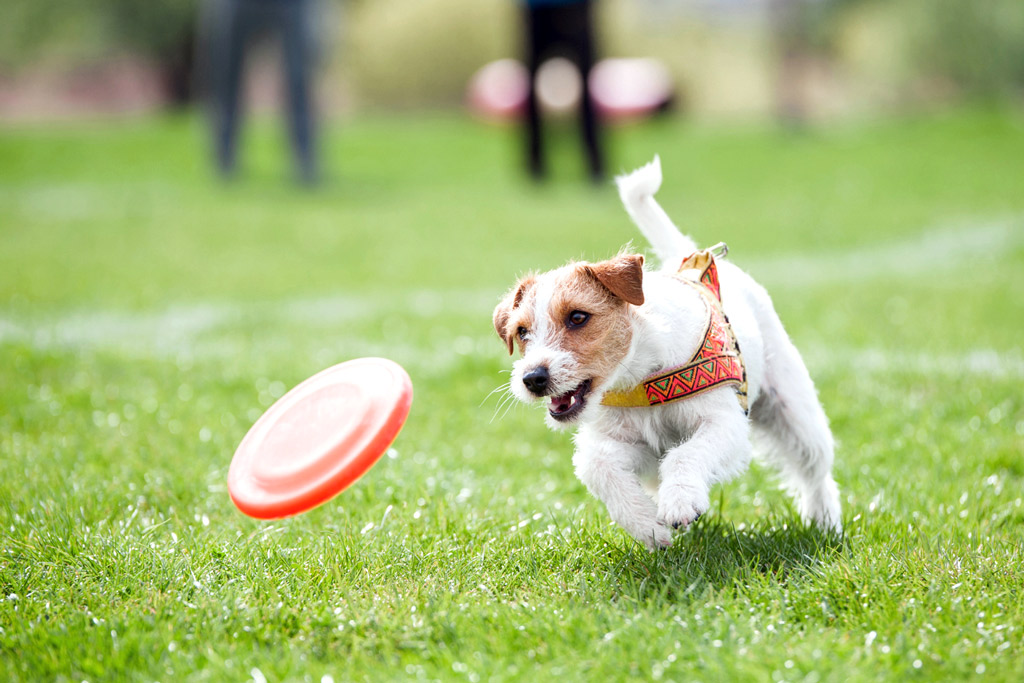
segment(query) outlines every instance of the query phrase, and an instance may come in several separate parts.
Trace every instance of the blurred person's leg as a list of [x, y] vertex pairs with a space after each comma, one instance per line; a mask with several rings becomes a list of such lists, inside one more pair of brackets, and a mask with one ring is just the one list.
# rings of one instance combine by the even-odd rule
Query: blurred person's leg
[[537, 74], [550, 42], [550, 21], [548, 9], [544, 7], [524, 6], [524, 15], [527, 69], [529, 78], [524, 128], [524, 137], [526, 142], [527, 170], [534, 179], [542, 179], [546, 174], [546, 167], [544, 155], [542, 123], [536, 85]]
[[591, 4], [589, 0], [575, 5], [570, 5], [565, 9], [573, 9], [573, 16], [569, 17], [572, 23], [572, 43], [582, 83], [580, 99], [580, 130], [591, 179], [596, 182], [604, 179], [604, 161], [601, 148], [599, 124], [589, 87], [589, 77], [595, 61], [595, 53], [592, 26]]
[[536, 74], [544, 60], [553, 54], [566, 55], [573, 61], [580, 73], [582, 84], [579, 114], [579, 126], [588, 173], [593, 180], [598, 181], [604, 178], [604, 161], [601, 147], [599, 123], [589, 89], [589, 74], [596, 58], [592, 31], [591, 0], [582, 0], [527, 8], [529, 89], [526, 121], [529, 169], [534, 178], [541, 178], [546, 170], [545, 165], [540, 112], [536, 92]]
[[285, 10], [282, 27], [282, 44], [287, 90], [288, 117], [291, 138], [298, 165], [301, 180], [306, 183], [315, 183], [318, 175], [315, 135], [313, 92], [312, 82], [314, 77], [315, 32], [313, 24], [314, 0], [280, 0]]
[[233, 175], [237, 161], [237, 138], [240, 115], [240, 92], [249, 21], [245, 0], [216, 0], [217, 7], [213, 14], [215, 25], [211, 38], [213, 55], [211, 59], [213, 92], [214, 128], [214, 140], [217, 166], [220, 173], [225, 176]]

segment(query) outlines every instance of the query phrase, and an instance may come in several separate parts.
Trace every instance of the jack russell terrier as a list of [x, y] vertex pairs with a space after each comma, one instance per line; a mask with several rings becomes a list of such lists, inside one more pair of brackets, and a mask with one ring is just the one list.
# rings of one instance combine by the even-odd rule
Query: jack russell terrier
[[627, 252], [600, 263], [575, 262], [549, 272], [524, 276], [495, 308], [492, 323], [512, 354], [517, 346], [522, 357], [513, 364], [510, 391], [523, 402], [547, 401], [546, 423], [555, 430], [576, 426], [574, 464], [577, 477], [605, 504], [612, 519], [651, 550], [670, 546], [674, 530], [690, 524], [709, 508], [709, 488], [742, 472], [749, 464], [754, 436], [794, 497], [801, 517], [825, 529], [841, 531], [841, 510], [837, 486], [832, 477], [833, 438], [810, 375], [778, 317], [766, 291], [741, 269], [724, 259], [724, 244], [703, 251], [679, 231], [653, 197], [661, 183], [660, 160], [616, 180], [625, 208], [663, 264], [660, 270], [644, 271], [644, 256]]

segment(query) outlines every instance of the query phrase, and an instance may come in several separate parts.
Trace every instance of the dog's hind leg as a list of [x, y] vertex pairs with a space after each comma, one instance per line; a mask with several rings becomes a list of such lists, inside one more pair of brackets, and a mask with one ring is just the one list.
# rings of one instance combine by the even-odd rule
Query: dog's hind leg
[[751, 434], [767, 461], [780, 470], [786, 487], [795, 498], [799, 513], [804, 521], [813, 522], [823, 529], [841, 530], [841, 505], [837, 486], [831, 475], [834, 453], [834, 441], [825, 413], [820, 403], [812, 380], [796, 348], [776, 320], [777, 330], [766, 341], [767, 362], [764, 383], [759, 397], [751, 407], [750, 417], [755, 428]]

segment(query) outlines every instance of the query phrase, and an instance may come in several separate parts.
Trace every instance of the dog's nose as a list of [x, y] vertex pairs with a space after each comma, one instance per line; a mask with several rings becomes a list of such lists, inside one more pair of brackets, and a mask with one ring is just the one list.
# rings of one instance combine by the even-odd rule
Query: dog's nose
[[523, 375], [522, 381], [529, 391], [538, 396], [544, 396], [548, 385], [549, 375], [547, 368], [543, 365], [531, 370]]

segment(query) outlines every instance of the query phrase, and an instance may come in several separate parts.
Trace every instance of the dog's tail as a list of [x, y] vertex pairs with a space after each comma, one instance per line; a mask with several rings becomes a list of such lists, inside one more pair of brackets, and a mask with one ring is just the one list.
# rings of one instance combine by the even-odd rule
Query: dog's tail
[[652, 161], [629, 174], [617, 177], [616, 181], [620, 196], [629, 215], [647, 239], [659, 259], [663, 264], [688, 255], [697, 250], [696, 245], [693, 240], [681, 233], [653, 196], [659, 190], [662, 180], [660, 158], [656, 155]]

